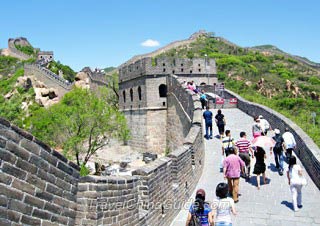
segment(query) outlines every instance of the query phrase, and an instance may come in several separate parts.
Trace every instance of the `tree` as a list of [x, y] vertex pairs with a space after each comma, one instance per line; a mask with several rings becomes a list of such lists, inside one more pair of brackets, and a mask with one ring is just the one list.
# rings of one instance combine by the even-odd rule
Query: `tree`
[[114, 106], [107, 104], [104, 97], [109, 92], [105, 90], [99, 93], [99, 97], [94, 93], [87, 90], [76, 88], [64, 96], [60, 103], [54, 105], [47, 109], [39, 109], [32, 118], [32, 133], [49, 144], [62, 147], [67, 158], [71, 159], [75, 159], [78, 165], [85, 165], [93, 154], [98, 150], [108, 144], [110, 138], [120, 136], [122, 130], [127, 130], [126, 123], [117, 123], [123, 122], [124, 117]]

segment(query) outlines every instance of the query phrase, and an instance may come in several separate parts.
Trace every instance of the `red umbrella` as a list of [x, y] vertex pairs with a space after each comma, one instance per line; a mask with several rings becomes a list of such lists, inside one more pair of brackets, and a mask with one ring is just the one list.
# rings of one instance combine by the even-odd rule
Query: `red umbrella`
[[252, 140], [252, 144], [253, 146], [266, 147], [274, 147], [276, 142], [270, 137], [266, 136], [259, 136]]

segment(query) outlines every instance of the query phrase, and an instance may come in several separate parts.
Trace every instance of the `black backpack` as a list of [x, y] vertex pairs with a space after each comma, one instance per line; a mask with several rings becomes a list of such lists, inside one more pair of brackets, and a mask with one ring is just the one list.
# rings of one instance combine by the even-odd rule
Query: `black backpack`
[[276, 142], [275, 147], [274, 145], [274, 150], [278, 152], [281, 152], [283, 148], [282, 143], [283, 145], [284, 140], [283, 140], [282, 136], [274, 136], [273, 138]]

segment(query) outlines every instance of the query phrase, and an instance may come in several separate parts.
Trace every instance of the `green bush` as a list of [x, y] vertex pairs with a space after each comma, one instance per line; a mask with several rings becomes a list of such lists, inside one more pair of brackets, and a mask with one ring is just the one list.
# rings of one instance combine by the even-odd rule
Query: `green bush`
[[64, 79], [69, 80], [67, 81], [73, 82], [75, 79], [76, 72], [72, 70], [69, 66], [61, 64], [59, 61], [51, 61], [48, 66], [49, 70], [56, 74], [59, 74], [59, 70], [61, 70], [63, 74]]
[[80, 176], [84, 177], [85, 176], [89, 175], [90, 171], [88, 167], [87, 167], [83, 164], [81, 164], [80, 169]]
[[33, 47], [28, 45], [28, 46], [15, 45], [16, 48], [20, 51], [28, 55], [33, 55], [34, 53], [34, 49]]
[[312, 85], [320, 85], [320, 79], [319, 78], [315, 76], [311, 76], [308, 80]]

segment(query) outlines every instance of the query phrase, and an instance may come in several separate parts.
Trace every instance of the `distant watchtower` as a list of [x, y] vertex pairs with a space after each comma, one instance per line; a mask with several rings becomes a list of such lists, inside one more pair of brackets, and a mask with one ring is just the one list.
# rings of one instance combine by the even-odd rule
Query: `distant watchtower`
[[119, 69], [119, 109], [123, 111], [127, 119], [129, 127], [131, 130], [132, 140], [128, 143], [135, 149], [148, 151], [156, 153], [163, 153], [166, 147], [167, 101], [167, 75], [174, 74], [187, 81], [194, 81], [197, 85], [204, 84], [212, 84], [217, 82], [215, 59], [210, 59], [206, 60], [201, 58], [193, 59], [154, 58], [147, 57], [130, 64], [124, 64]]
[[37, 60], [43, 60], [47, 62], [49, 62], [53, 60], [54, 60], [54, 55], [53, 51], [39, 51], [37, 55]]

